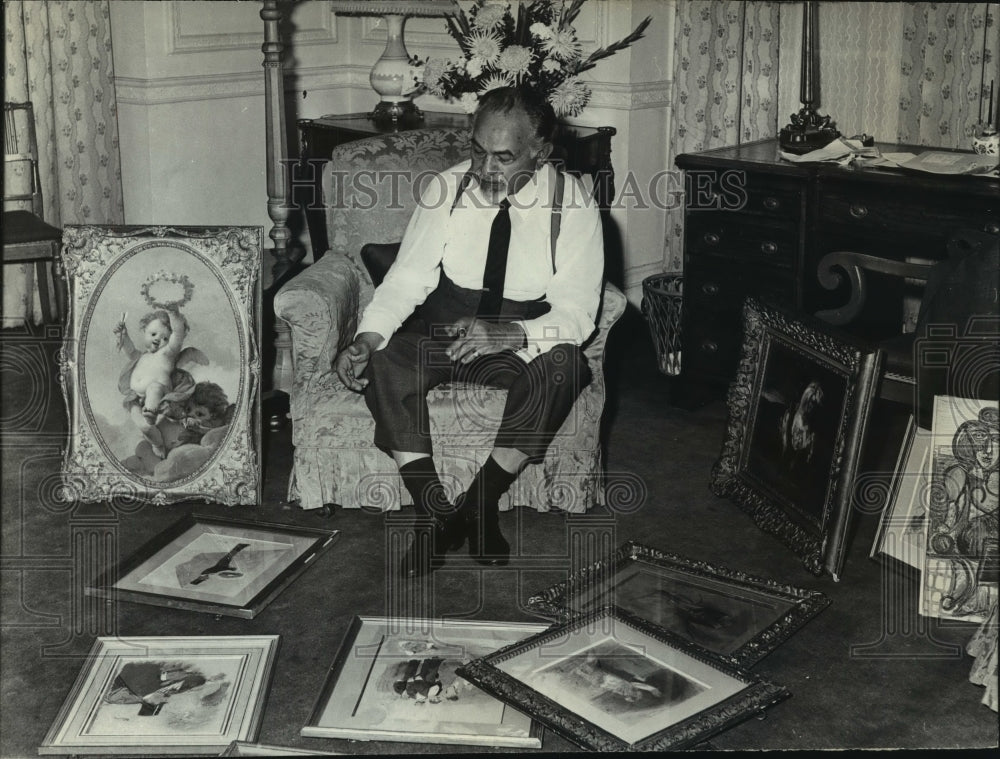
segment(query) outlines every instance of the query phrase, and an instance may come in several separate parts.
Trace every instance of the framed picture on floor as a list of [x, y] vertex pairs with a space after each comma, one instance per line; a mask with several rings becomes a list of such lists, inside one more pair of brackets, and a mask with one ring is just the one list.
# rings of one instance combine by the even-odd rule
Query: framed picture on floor
[[825, 570], [838, 580], [844, 560], [854, 484], [881, 367], [881, 350], [832, 331], [828, 326], [747, 297], [743, 313], [743, 341], [737, 374], [728, 394], [728, 422], [721, 454], [712, 471], [711, 488], [716, 495], [729, 498], [751, 515], [759, 527], [779, 538], [802, 558], [807, 568], [818, 576]]
[[546, 629], [543, 624], [373, 617], [355, 617], [330, 670], [320, 698], [307, 724], [300, 730], [303, 736], [350, 739], [532, 748], [541, 748], [540, 732], [528, 716], [486, 694], [456, 674], [460, 665]]
[[86, 595], [252, 619], [333, 544], [339, 532], [294, 526], [196, 515], [184, 517], [140, 548], [116, 567], [106, 572], [85, 587]]
[[278, 646], [278, 636], [195, 636], [187, 637], [101, 637], [96, 640], [83, 667], [39, 750], [39, 754], [217, 755], [235, 740], [254, 741], [258, 732]]
[[599, 751], [667, 751], [691, 747], [787, 697], [787, 690], [746, 673], [728, 662], [683, 639], [607, 606], [464, 665], [458, 673], [494, 696], [527, 713], [547, 727], [585, 749]]
[[897, 461], [885, 507], [882, 513], [878, 530], [870, 555], [871, 559], [884, 554], [919, 570], [924, 564], [926, 516], [930, 495], [930, 452], [931, 432], [916, 425], [915, 418], [911, 415]]
[[223, 757], [271, 757], [294, 756], [321, 756], [340, 755], [336, 752], [321, 752], [264, 744], [251, 743], [243, 741], [234, 741], [218, 756]]
[[978, 400], [939, 395], [934, 397], [931, 451], [931, 496], [927, 515], [926, 552], [922, 581], [921, 615], [980, 623], [984, 623], [998, 599], [997, 569], [998, 515], [998, 494], [1000, 490], [1000, 404], [994, 400]]
[[63, 464], [63, 498], [77, 502], [113, 501], [125, 505], [146, 503], [159, 504], [195, 499], [232, 505], [259, 504], [260, 440], [260, 282], [262, 234], [261, 227], [109, 227], [69, 225], [64, 229], [62, 263], [70, 289], [65, 345], [60, 358], [60, 378], [69, 416], [69, 441]]
[[772, 651], [829, 604], [829, 598], [821, 592], [794, 587], [727, 568], [667, 553], [630, 541], [608, 556], [576, 573], [567, 580], [531, 597], [527, 606], [543, 616], [565, 622], [580, 614], [610, 605], [642, 619], [652, 626], [669, 631], [743, 667], [751, 666]]

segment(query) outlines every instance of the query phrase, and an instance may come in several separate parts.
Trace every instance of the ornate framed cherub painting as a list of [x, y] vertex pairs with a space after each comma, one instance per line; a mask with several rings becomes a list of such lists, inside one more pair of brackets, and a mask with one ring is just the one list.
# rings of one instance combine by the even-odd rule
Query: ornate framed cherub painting
[[63, 495], [67, 501], [165, 504], [191, 498], [237, 506], [259, 502], [260, 397], [259, 312], [262, 229], [258, 227], [124, 227], [66, 226], [63, 237], [62, 266], [70, 289], [65, 345], [60, 355], [60, 378], [67, 407], [69, 438], [63, 463]]

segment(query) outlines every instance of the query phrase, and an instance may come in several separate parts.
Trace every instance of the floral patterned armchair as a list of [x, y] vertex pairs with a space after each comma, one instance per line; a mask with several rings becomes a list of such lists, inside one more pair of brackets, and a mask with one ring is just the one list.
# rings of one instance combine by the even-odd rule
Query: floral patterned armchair
[[[391, 458], [372, 444], [374, 423], [362, 396], [345, 388], [330, 368], [335, 354], [353, 340], [360, 313], [372, 297], [373, 283], [359, 255], [363, 244], [399, 242], [419, 196], [419, 183], [468, 157], [470, 135], [468, 130], [424, 129], [368, 138], [337, 147], [324, 169], [323, 186], [331, 250], [281, 288], [275, 298], [275, 314], [291, 328], [293, 379], [289, 397], [295, 452], [287, 497], [309, 510], [328, 504], [390, 510], [410, 501]], [[584, 348], [593, 376], [542, 461], [527, 466], [501, 502], [501, 509], [526, 504], [544, 512], [554, 508], [579, 513], [604, 500], [599, 426], [605, 403], [604, 350], [609, 331], [625, 310], [626, 300], [619, 290], [610, 284], [605, 286], [596, 332]], [[464, 490], [489, 454], [504, 406], [505, 390], [455, 383], [438, 387], [429, 393], [430, 425], [438, 468], [452, 499]]]

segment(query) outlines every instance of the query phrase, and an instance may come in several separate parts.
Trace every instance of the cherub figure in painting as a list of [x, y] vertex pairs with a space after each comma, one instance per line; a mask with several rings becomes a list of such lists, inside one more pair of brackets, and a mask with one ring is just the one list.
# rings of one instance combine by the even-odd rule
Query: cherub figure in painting
[[150, 444], [155, 455], [162, 459], [166, 454], [162, 432], [157, 425], [170, 402], [185, 401], [195, 390], [194, 378], [181, 366], [188, 361], [204, 365], [209, 362], [202, 352], [193, 348], [182, 348], [190, 326], [178, 307], [188, 301], [194, 287], [185, 277], [176, 281], [185, 285], [184, 298], [170, 303], [158, 303], [149, 297], [149, 286], [164, 277], [159, 273], [142, 288], [148, 303], [156, 308], [143, 316], [139, 323], [142, 335], [141, 347], [137, 347], [128, 332], [125, 313], [114, 329], [118, 349], [126, 353], [129, 361], [119, 376], [119, 389], [125, 397], [123, 403], [137, 429]]
[[165, 415], [169, 418], [180, 423], [184, 428], [176, 444], [197, 443], [211, 430], [230, 424], [235, 413], [235, 404], [230, 403], [224, 390], [216, 383], [205, 381], [196, 383], [190, 396], [183, 401], [169, 402]]

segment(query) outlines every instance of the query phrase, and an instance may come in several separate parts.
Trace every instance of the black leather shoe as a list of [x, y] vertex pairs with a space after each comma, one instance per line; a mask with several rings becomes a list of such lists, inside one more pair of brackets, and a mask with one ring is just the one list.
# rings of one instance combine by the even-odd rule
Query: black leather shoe
[[433, 527], [416, 527], [414, 534], [414, 538], [403, 555], [399, 569], [401, 578], [413, 578], [426, 575], [443, 566], [445, 559], [445, 549], [446, 541], [442, 527], [437, 524]]
[[509, 563], [510, 545], [501, 532], [496, 512], [483, 519], [477, 510], [469, 510], [466, 517], [466, 530], [469, 542], [469, 556], [481, 565], [490, 566], [505, 566]]

